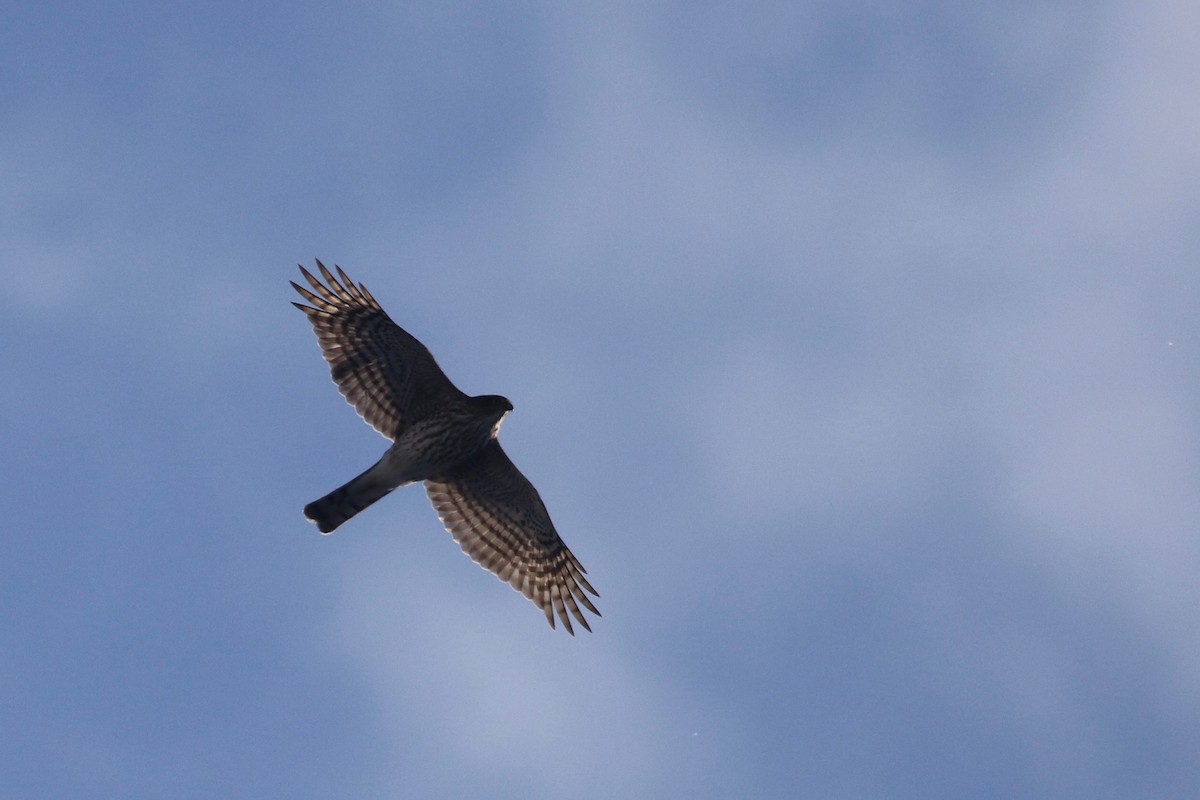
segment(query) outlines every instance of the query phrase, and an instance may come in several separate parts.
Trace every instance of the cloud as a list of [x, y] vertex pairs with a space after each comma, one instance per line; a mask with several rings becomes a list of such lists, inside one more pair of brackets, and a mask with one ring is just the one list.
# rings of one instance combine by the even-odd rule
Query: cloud
[[[620, 794], [665, 785], [664, 778], [679, 769], [678, 759], [713, 743], [695, 740], [696, 705], [706, 705], [707, 735], [729, 726], [721, 711], [691, 696], [685, 688], [668, 685], [606, 620], [598, 620], [596, 634], [582, 633], [573, 638], [545, 626], [540, 613], [525, 600], [464, 559], [425, 572], [421, 565], [426, 549], [397, 538], [395, 531], [358, 532], [371, 540], [343, 562], [339, 636], [348, 658], [375, 695], [389, 740], [389, 791], [438, 791], [439, 764], [459, 765], [447, 777], [457, 785], [552, 797], [571, 784], [585, 793]], [[455, 546], [431, 518], [426, 526], [438, 549], [449, 553]]]

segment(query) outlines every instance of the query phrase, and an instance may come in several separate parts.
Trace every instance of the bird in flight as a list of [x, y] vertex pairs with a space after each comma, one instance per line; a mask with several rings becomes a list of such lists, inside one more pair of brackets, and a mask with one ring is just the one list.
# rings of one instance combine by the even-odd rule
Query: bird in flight
[[317, 259], [324, 282], [300, 266], [311, 290], [291, 281], [292, 286], [309, 304], [293, 303], [310, 320], [339, 391], [367, 423], [393, 443], [376, 464], [341, 487], [304, 507], [304, 514], [325, 535], [395, 489], [420, 480], [442, 522], [467, 555], [541, 607], [553, 629], [556, 615], [573, 636], [572, 617], [587, 630], [591, 629], [580, 607], [600, 616], [588, 593], [599, 596], [585, 578], [585, 569], [560, 538], [536, 489], [504, 453], [497, 438], [501, 420], [513, 407], [509, 400], [499, 395], [468, 396], [452, 384], [423, 344], [394, 323], [362, 283], [356, 285], [338, 265], [336, 277]]

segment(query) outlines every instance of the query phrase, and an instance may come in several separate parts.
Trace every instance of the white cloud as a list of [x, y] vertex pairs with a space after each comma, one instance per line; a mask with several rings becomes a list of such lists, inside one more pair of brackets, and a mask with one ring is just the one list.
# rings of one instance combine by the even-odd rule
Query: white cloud
[[1116, 289], [1080, 293], [1006, 330], [1008, 344], [996, 354], [988, 411], [1009, 479], [1011, 531], [1084, 601], [1091, 597], [1121, 598], [1174, 657], [1179, 679], [1194, 682], [1191, 666], [1200, 652], [1200, 641], [1181, 609], [1200, 605], [1194, 576], [1200, 568], [1200, 540], [1195, 536], [1200, 515], [1200, 462], [1195, 453], [1200, 434], [1194, 419], [1195, 400], [1180, 392], [1172, 377], [1175, 352], [1141, 322], [1135, 300]]
[[[368, 531], [371, 542], [344, 563], [338, 637], [378, 701], [383, 725], [393, 738], [386, 747], [394, 770], [385, 780], [388, 794], [428, 793], [438, 787], [415, 782], [430, 779], [429, 764], [414, 763], [425, 753], [454, 768], [456, 785], [499, 786], [529, 796], [558, 797], [570, 785], [589, 795], [637, 795], [656, 785], [666, 787], [690, 751], [713, 747], [712, 741], [695, 742], [696, 707], [704, 705], [708, 736], [739, 730], [721, 710], [689, 697], [685, 688], [663, 684], [617, 627], [598, 619], [595, 634], [551, 631], [536, 608], [474, 565], [422, 574], [411, 542], [389, 545]], [[449, 536], [433, 530], [437, 521], [429, 521], [430, 532], [447, 552], [455, 547]]]

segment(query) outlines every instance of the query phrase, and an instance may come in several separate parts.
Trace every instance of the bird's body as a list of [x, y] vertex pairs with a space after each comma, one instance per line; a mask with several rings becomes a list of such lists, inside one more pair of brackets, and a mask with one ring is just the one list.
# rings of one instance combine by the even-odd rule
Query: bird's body
[[356, 286], [338, 266], [337, 278], [317, 260], [325, 284], [300, 267], [313, 291], [291, 284], [312, 306], [293, 303], [309, 317], [340, 391], [370, 425], [394, 442], [376, 464], [338, 489], [306, 506], [303, 513], [326, 534], [395, 489], [422, 480], [441, 520], [467, 554], [541, 607], [553, 628], [556, 613], [572, 634], [571, 616], [590, 631], [579, 605], [599, 615], [586, 593], [597, 594], [584, 577], [585, 571], [557, 534], [538, 492], [501, 450], [497, 437], [501, 420], [513, 405], [499, 395], [466, 396], [447, 379], [426, 347], [393, 322], [361, 283]]
[[439, 413], [412, 422], [400, 431], [393, 444], [376, 464], [343, 486], [304, 508], [305, 516], [316, 523], [320, 531], [328, 534], [360, 511], [397, 488], [443, 474], [476, 455], [494, 435], [501, 417], [512, 407], [504, 397], [485, 396], [480, 398], [468, 398]]

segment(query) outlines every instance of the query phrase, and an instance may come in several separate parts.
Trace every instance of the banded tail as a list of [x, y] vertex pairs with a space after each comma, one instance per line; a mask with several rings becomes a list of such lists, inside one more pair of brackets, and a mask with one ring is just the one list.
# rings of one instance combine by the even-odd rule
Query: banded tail
[[329, 534], [345, 522], [395, 489], [409, 482], [388, 480], [387, 470], [381, 461], [344, 485], [304, 507], [303, 512], [305, 517], [316, 524], [322, 534]]

